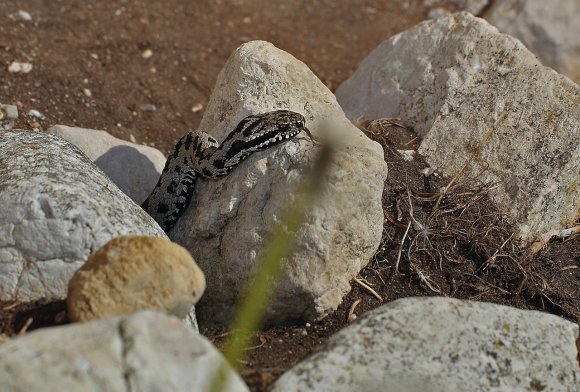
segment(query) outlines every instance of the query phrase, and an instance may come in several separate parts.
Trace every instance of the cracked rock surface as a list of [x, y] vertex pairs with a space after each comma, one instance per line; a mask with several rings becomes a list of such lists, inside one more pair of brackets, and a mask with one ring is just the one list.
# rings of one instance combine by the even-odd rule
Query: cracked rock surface
[[[217, 349], [204, 337], [192, 331], [177, 319], [149, 311], [145, 311], [128, 316], [60, 327], [47, 328], [33, 332], [0, 345], [0, 376], [3, 391], [22, 392], [47, 390], [54, 391], [109, 391], [113, 392], [148, 391], [208, 391], [214, 373], [219, 366], [223, 358]], [[228, 369], [228, 380], [222, 391], [248, 391], [247, 387], [236, 373]]]
[[575, 341], [578, 335], [578, 325], [556, 316], [535, 311], [526, 311], [500, 305], [439, 297], [399, 299], [367, 313], [358, 320], [329, 339], [323, 348], [282, 375], [273, 388], [273, 392], [312, 391], [395, 391], [399, 392], [522, 391], [552, 391], [569, 392], [578, 391], [580, 386], [580, 371], [576, 356]]
[[18, 132], [0, 132], [0, 239], [0, 301], [14, 301], [23, 302], [60, 300], [65, 298], [69, 279], [94, 251], [111, 239], [120, 235], [136, 234], [166, 237], [156, 222], [122, 192], [93, 164], [76, 147], [58, 137], [30, 131]]
[[[231, 56], [221, 72], [200, 127], [220, 141], [247, 115], [282, 109], [292, 110], [305, 116], [307, 126], [316, 138], [324, 134], [338, 145], [320, 202], [313, 206], [298, 234], [297, 245], [287, 261], [287, 267], [279, 282], [277, 294], [270, 303], [266, 318], [266, 324], [275, 324], [300, 319], [312, 320], [321, 318], [339, 305], [350, 288], [349, 282], [369, 261], [380, 243], [383, 221], [381, 199], [387, 168], [380, 145], [370, 140], [346, 118], [332, 94], [305, 64], [267, 42], [253, 41], [240, 46]], [[225, 177], [216, 181], [198, 181], [193, 201], [170, 233], [170, 238], [187, 248], [206, 275], [208, 289], [195, 309], [201, 324], [227, 324], [254, 269], [269, 235], [288, 203], [294, 199], [297, 185], [311, 166], [319, 148], [303, 133], [291, 141], [253, 155]]]
[[483, 20], [463, 12], [424, 22], [381, 43], [360, 65], [356, 72], [337, 89], [336, 96], [347, 115], [354, 121], [360, 118], [400, 117], [406, 124], [414, 128], [423, 139], [419, 152], [425, 156], [430, 166], [435, 167], [451, 178], [464, 170], [461, 179], [472, 178], [499, 185], [491, 195], [496, 203], [509, 214], [519, 228], [521, 239], [526, 242], [543, 233], [572, 226], [577, 216], [580, 199], [578, 180], [580, 166], [580, 87], [568, 78], [542, 65], [520, 41], [499, 31]]

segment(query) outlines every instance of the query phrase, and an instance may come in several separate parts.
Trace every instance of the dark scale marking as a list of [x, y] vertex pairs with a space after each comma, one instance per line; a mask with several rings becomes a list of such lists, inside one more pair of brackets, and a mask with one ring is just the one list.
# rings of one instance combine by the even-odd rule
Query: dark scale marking
[[173, 181], [168, 185], [167, 190], [170, 194], [177, 194], [177, 187], [178, 187], [180, 183], [175, 181]]
[[187, 150], [189, 150], [193, 141], [193, 135], [189, 132], [186, 137], [184, 145], [184, 148]]
[[[256, 128], [260, 126], [261, 122], [255, 116], [251, 116], [251, 117], [244, 120], [240, 123], [234, 132], [237, 130], [241, 131], [243, 136], [247, 138], [253, 135]], [[232, 135], [232, 133], [229, 134]]]
[[171, 156], [174, 158], [177, 158], [181, 149], [183, 144], [183, 140], [181, 139], [180, 139], [175, 146], [173, 153]]
[[[237, 140], [232, 143], [230, 148], [226, 151], [225, 156], [226, 160], [234, 157], [235, 155], [251, 146], [251, 144], [242, 140]], [[217, 167], [223, 168], [225, 164], [220, 164], [222, 165]]]
[[[226, 161], [225, 159], [219, 159], [212, 162], [212, 164], [213, 168], [218, 169], [222, 169], [225, 167]], [[213, 172], [209, 169], [204, 169], [203, 173], [212, 173]], [[210, 175], [207, 176], [211, 176], [211, 174]]]
[[162, 214], [167, 213], [169, 210], [169, 206], [167, 204], [163, 203], [159, 203], [157, 208], [156, 211], [157, 213], [161, 213]]
[[303, 131], [312, 137], [309, 131], [305, 126], [305, 118], [300, 114], [285, 110], [280, 110], [258, 115], [249, 116], [242, 120], [219, 146], [214, 138], [203, 132], [189, 132], [177, 142], [173, 152], [168, 160], [157, 184], [142, 206], [160, 225], [167, 233], [171, 230], [191, 201], [198, 176], [214, 179], [227, 175], [233, 168], [253, 153], [274, 146], [290, 139]]

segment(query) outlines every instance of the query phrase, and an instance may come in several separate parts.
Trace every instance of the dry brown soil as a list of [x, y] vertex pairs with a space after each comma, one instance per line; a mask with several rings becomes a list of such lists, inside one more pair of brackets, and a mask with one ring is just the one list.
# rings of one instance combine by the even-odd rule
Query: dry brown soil
[[[343, 0], [247, 1], [240, 0], [158, 1], [123, 1], [65, 0], [43, 1], [2, 0], [0, 11], [0, 103], [17, 104], [23, 114], [34, 108], [48, 117], [42, 121], [21, 115], [17, 125], [24, 128], [38, 127], [44, 129], [56, 123], [106, 130], [120, 138], [156, 146], [166, 153], [187, 129], [197, 127], [218, 74], [232, 50], [247, 40], [266, 39], [305, 62], [332, 91], [351, 74], [361, 60], [380, 42], [424, 19], [428, 11], [420, 0], [363, 0], [355, 2]], [[395, 149], [416, 149], [419, 141], [411, 131], [387, 122], [369, 124], [365, 132], [383, 145], [390, 169], [383, 200], [385, 219], [383, 241], [376, 255], [360, 275], [382, 298], [381, 302], [357, 283], [334, 314], [311, 326], [299, 325], [256, 333], [255, 345], [248, 349], [241, 373], [253, 390], [264, 390], [283, 372], [317, 348], [327, 337], [347, 324], [348, 313], [358, 301], [353, 311], [356, 316], [385, 302], [408, 296], [442, 295], [492, 302], [555, 313], [576, 322], [580, 321], [580, 247], [578, 237], [554, 240], [535, 256], [513, 240], [513, 227], [485, 196], [493, 183], [481, 188], [462, 178], [440, 198], [440, 191], [450, 180], [433, 175], [426, 177], [420, 171], [427, 165], [418, 157], [412, 164], [403, 161]], [[0, 332], [11, 335], [31, 329], [67, 322], [62, 302], [24, 309], [5, 305], [0, 314]], [[31, 62], [33, 71], [26, 74], [8, 73], [7, 68], [12, 61]], [[219, 346], [227, 331], [201, 330]], [[21, 21], [13, 16], [20, 8], [30, 13], [33, 21]]]
[[[36, 108], [49, 118], [38, 123], [44, 128], [56, 123], [106, 130], [118, 137], [129, 140], [131, 133], [139, 143], [154, 144], [166, 154], [186, 129], [197, 127], [212, 90], [218, 73], [232, 51], [245, 41], [258, 39], [269, 41], [306, 63], [332, 91], [351, 74], [361, 60], [384, 39], [411, 26], [424, 19], [427, 11], [420, 0], [364, 0], [358, 1], [310, 0], [272, 1], [265, 0], [129, 1], [62, 0], [46, 1], [3, 0], [0, 12], [0, 103], [18, 103], [24, 113]], [[6, 72], [11, 61], [28, 62], [34, 67], [29, 74], [13, 74]], [[32, 21], [20, 21], [12, 15], [21, 9], [31, 13]], [[142, 105], [155, 105], [156, 111], [142, 111]], [[151, 58], [142, 57], [147, 50], [151, 50]]]

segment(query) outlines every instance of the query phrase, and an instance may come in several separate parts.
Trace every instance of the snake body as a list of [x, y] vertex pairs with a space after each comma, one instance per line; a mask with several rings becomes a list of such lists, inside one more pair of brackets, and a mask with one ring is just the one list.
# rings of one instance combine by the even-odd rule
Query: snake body
[[294, 137], [303, 131], [312, 137], [305, 125], [305, 118], [300, 114], [286, 110], [279, 110], [271, 112], [246, 117], [229, 133], [221, 144], [208, 134], [202, 131], [190, 131], [177, 142], [173, 151], [166, 162], [165, 166], [157, 184], [142, 206], [158, 223], [167, 234], [173, 227], [191, 201], [198, 177], [216, 179], [226, 175], [230, 172], [240, 163], [252, 154], [281, 143]]

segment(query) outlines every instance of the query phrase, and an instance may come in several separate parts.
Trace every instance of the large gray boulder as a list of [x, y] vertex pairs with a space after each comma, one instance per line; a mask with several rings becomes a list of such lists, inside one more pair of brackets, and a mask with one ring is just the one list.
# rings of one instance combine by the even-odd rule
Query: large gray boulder
[[[223, 360], [222, 355], [207, 339], [184, 326], [179, 320], [157, 313], [146, 311], [123, 317], [39, 330], [0, 345], [0, 378], [4, 392], [57, 391], [105, 391], [109, 392], [148, 391], [188, 392], [193, 391], [209, 391], [213, 376]], [[228, 380], [221, 391], [248, 391], [247, 387], [236, 373], [227, 368]]]
[[136, 205], [75, 147], [61, 138], [36, 132], [0, 132], [0, 233], [0, 301], [28, 302], [61, 300], [66, 297], [68, 281], [93, 252], [111, 239], [120, 235], [136, 234], [166, 237], [164, 233], [154, 220]]
[[438, 297], [401, 299], [382, 306], [368, 313], [329, 339], [322, 349], [286, 372], [275, 384], [273, 392], [312, 391], [323, 392], [378, 391], [401, 392], [524, 391], [547, 391], [574, 392], [580, 390], [580, 372], [575, 341], [578, 336], [578, 326], [556, 316], [535, 311], [526, 311], [499, 305]]
[[[319, 319], [337, 307], [350, 288], [349, 281], [369, 262], [381, 240], [383, 217], [381, 198], [387, 168], [380, 145], [370, 140], [345, 117], [332, 94], [305, 64], [267, 42], [255, 41], [243, 45], [233, 53], [220, 73], [200, 128], [221, 141], [247, 115], [282, 109], [292, 110], [305, 116], [307, 126], [316, 138], [325, 130], [328, 138], [337, 141], [337, 149], [320, 202], [313, 206], [298, 234], [297, 245], [287, 261], [287, 267], [279, 282], [277, 294], [270, 303], [266, 323], [279, 323], [302, 318], [308, 320]], [[200, 323], [227, 324], [260, 258], [264, 246], [287, 205], [295, 198], [297, 185], [311, 167], [319, 148], [304, 135], [290, 141], [253, 155], [227, 176], [217, 181], [199, 181], [193, 201], [170, 233], [171, 238], [189, 250], [206, 275], [207, 291], [196, 307]]]
[[483, 16], [503, 33], [509, 34], [519, 39], [523, 44], [540, 58], [543, 64], [547, 65], [566, 75], [576, 82], [580, 84], [580, 2], [576, 0], [558, 0], [557, 2], [541, 0], [503, 0], [494, 2]]
[[517, 40], [498, 31], [486, 22], [467, 13], [459, 13], [422, 23], [383, 42], [361, 63], [358, 69], [336, 92], [337, 98], [350, 119], [355, 121], [360, 118], [399, 117], [418, 132], [423, 139], [419, 152], [426, 156], [427, 162], [450, 177], [458, 174], [467, 162], [463, 176], [500, 184], [492, 194], [495, 201], [508, 212], [519, 228], [522, 241], [527, 241], [540, 234], [572, 225], [578, 212], [580, 189], [578, 182], [580, 167], [580, 88], [568, 78], [544, 66]]
[[126, 194], [137, 204], [141, 205], [155, 186], [164, 167], [166, 159], [160, 151], [152, 147], [140, 145], [116, 138], [105, 131], [72, 127], [61, 125], [57, 125], [48, 129], [48, 133], [61, 137], [73, 144], [78, 148], [93, 162]]

